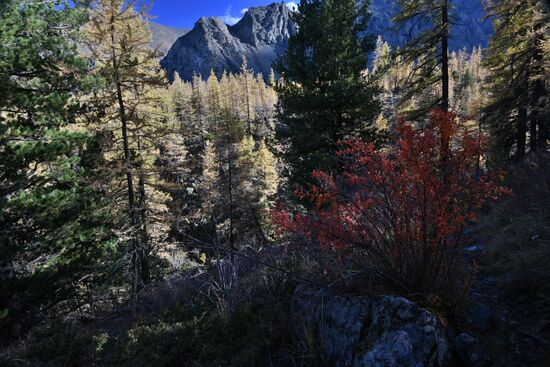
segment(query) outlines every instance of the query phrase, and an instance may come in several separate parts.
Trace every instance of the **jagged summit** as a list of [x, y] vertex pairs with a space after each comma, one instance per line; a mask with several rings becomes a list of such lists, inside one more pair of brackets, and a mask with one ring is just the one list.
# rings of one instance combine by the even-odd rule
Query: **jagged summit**
[[286, 49], [289, 37], [296, 32], [296, 27], [291, 18], [291, 11], [282, 3], [275, 3], [267, 6], [250, 8], [239, 22], [230, 27], [217, 17], [203, 17], [199, 19], [191, 31], [177, 40], [161, 63], [171, 77], [175, 71], [185, 80], [190, 80], [195, 72], [207, 77], [212, 69], [219, 75], [225, 71], [234, 72], [239, 71], [244, 57], [248, 62], [249, 67], [255, 72], [266, 75], [270, 72], [273, 61]]
[[296, 31], [295, 27], [292, 21], [290, 21], [290, 10], [283, 4], [272, 4], [271, 6], [263, 7], [254, 7], [249, 9], [241, 20], [230, 29], [232, 34], [243, 42], [256, 46], [263, 44], [276, 44], [282, 42], [286, 42], [291, 35]]
[[[270, 72], [273, 61], [286, 50], [290, 36], [296, 33], [296, 26], [291, 17], [291, 10], [283, 3], [274, 3], [270, 5], [250, 8], [239, 22], [232, 26], [226, 25], [220, 17], [201, 17], [191, 31], [178, 39], [168, 52], [161, 64], [168, 72], [171, 78], [176, 71], [184, 80], [190, 80], [195, 72], [206, 78], [212, 69], [220, 76], [224, 71], [236, 72], [240, 69], [244, 57], [248, 61], [248, 65], [254, 72], [266, 75]], [[470, 50], [474, 47], [487, 45], [492, 32], [491, 21], [486, 19], [481, 0], [455, 0], [451, 18], [453, 25], [451, 29], [450, 48], [453, 52], [463, 48]], [[411, 22], [411, 30], [397, 30], [392, 20], [399, 8], [397, 0], [373, 0], [370, 9], [372, 14], [369, 26], [369, 33], [382, 36], [393, 47], [402, 46], [414, 33], [422, 30], [415, 26], [415, 22]]]

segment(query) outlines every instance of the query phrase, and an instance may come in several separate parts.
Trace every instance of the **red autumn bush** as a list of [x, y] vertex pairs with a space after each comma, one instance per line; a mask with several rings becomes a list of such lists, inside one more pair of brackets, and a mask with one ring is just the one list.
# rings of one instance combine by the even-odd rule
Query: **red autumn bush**
[[453, 114], [435, 110], [430, 115], [427, 128], [417, 129], [402, 121], [398, 128], [399, 139], [392, 151], [376, 151], [373, 145], [354, 139], [344, 141], [338, 154], [345, 162], [345, 172], [337, 178], [320, 171], [312, 173], [318, 183], [307, 192], [297, 193], [312, 203], [314, 208], [303, 213], [293, 213], [280, 209], [273, 213], [274, 223], [283, 231], [319, 245], [324, 249], [343, 253], [351, 247], [360, 251], [379, 274], [404, 293], [430, 296], [443, 294], [451, 278], [456, 278], [456, 257], [464, 239], [464, 230], [475, 218], [476, 211], [487, 201], [496, 198], [506, 190], [497, 183], [499, 178], [481, 173], [480, 158], [483, 154], [484, 138], [470, 132], [459, 123]]

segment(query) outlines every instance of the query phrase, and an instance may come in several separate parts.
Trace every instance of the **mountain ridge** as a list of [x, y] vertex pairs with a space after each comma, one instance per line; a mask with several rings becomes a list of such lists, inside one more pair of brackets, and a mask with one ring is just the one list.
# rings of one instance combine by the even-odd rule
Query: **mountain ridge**
[[290, 36], [296, 33], [296, 27], [291, 18], [291, 13], [287, 6], [282, 3], [274, 3], [267, 6], [250, 8], [239, 22], [232, 26], [226, 24], [218, 17], [201, 17], [191, 31], [178, 39], [160, 63], [168, 72], [171, 79], [175, 71], [185, 80], [190, 80], [195, 73], [207, 77], [212, 69], [218, 76], [225, 71], [235, 72], [239, 70], [245, 58], [249, 67], [256, 73], [262, 73], [266, 75], [270, 72], [273, 61], [286, 50]]
[[[291, 15], [291, 10], [283, 3], [274, 3], [270, 5], [250, 8], [239, 22], [233, 25], [227, 25], [220, 17], [201, 17], [192, 29], [179, 37], [167, 51], [161, 62], [162, 67], [167, 70], [170, 79], [177, 73], [185, 80], [191, 80], [194, 74], [198, 74], [205, 78], [213, 71], [219, 76], [224, 72], [239, 72], [244, 58], [254, 73], [262, 73], [265, 77], [270, 73], [273, 62], [286, 50], [289, 39], [297, 30]], [[487, 46], [492, 30], [491, 20], [485, 19], [485, 14], [481, 0], [454, 0], [455, 7], [451, 15], [452, 26], [450, 41], [450, 51], [457, 51], [464, 48], [470, 51], [473, 47]], [[399, 8], [396, 0], [373, 0], [370, 9], [372, 14], [368, 32], [375, 36], [379, 35], [393, 47], [401, 46], [408, 41], [407, 32], [397, 32], [392, 20]], [[414, 31], [422, 30], [413, 27]]]
[[149, 24], [151, 31], [152, 40], [151, 45], [153, 48], [158, 49], [164, 56], [176, 41], [182, 36], [188, 33], [192, 29], [188, 28], [181, 28], [168, 26], [158, 23], [154, 22], [150, 22]]

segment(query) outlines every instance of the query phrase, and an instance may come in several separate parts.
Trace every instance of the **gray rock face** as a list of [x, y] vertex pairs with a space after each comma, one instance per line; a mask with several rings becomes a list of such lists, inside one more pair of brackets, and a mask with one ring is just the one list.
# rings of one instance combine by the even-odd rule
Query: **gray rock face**
[[313, 343], [336, 367], [408, 367], [437, 366], [441, 367], [450, 365], [451, 357], [444, 329], [435, 316], [417, 305], [403, 298], [391, 296], [377, 297], [357, 297], [337, 295], [315, 287], [301, 285], [295, 290], [292, 302], [292, 314], [295, 331], [306, 348], [311, 348]]
[[220, 18], [201, 18], [196, 24], [192, 31], [179, 38], [160, 63], [168, 72], [171, 78], [176, 71], [185, 80], [190, 80], [195, 72], [206, 78], [212, 69], [218, 76], [225, 71], [236, 72], [240, 69], [243, 59], [247, 60], [249, 66], [255, 73], [262, 73], [267, 76], [275, 59], [286, 50], [290, 36], [296, 33], [296, 27], [291, 18], [291, 11], [282, 2], [267, 6], [250, 8], [239, 22], [233, 26], [228, 26]]
[[[469, 53], [473, 47], [487, 46], [489, 39], [492, 34], [492, 21], [489, 19], [485, 19], [486, 14], [484, 9], [482, 0], [452, 0], [451, 5], [450, 18], [452, 23], [449, 44], [450, 51], [457, 51], [465, 47]], [[401, 47], [412, 39], [420, 32], [425, 30], [425, 26], [419, 26], [417, 21], [413, 21], [401, 28], [396, 27], [392, 20], [399, 9], [398, 0], [372, 0], [369, 10], [372, 13], [369, 25], [369, 32], [375, 35], [380, 35], [393, 47]]]

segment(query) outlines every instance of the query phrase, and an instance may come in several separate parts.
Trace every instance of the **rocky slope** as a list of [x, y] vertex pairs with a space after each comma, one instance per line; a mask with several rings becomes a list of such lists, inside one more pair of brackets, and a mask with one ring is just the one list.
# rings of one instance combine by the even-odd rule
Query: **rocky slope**
[[[485, 9], [484, 11], [482, 0], [453, 0], [450, 18], [452, 25], [449, 46], [452, 51], [456, 51], [460, 49], [465, 48], [470, 51], [474, 47], [482, 46], [486, 48], [489, 39], [492, 33], [492, 22], [485, 18]], [[400, 46], [407, 42], [410, 35], [422, 29], [412, 23], [408, 26], [397, 29], [392, 20], [399, 8], [396, 0], [373, 0], [371, 4], [370, 10], [372, 14], [370, 24], [370, 32], [376, 35], [380, 35], [394, 47]]]
[[177, 40], [177, 39], [186, 34], [191, 30], [187, 28], [179, 28], [167, 26], [158, 23], [152, 22], [150, 24], [152, 36], [152, 47], [157, 48], [164, 56], [168, 52], [171, 47]]
[[291, 18], [290, 10], [281, 2], [264, 7], [258, 7], [250, 8], [239, 22], [233, 26], [229, 26], [218, 18], [201, 18], [190, 32], [178, 39], [161, 63], [171, 77], [175, 71], [185, 80], [191, 79], [194, 73], [200, 74], [204, 77], [208, 76], [212, 69], [219, 75], [225, 70], [234, 72], [240, 69], [244, 58], [248, 61], [248, 65], [254, 72], [268, 75], [274, 60], [286, 49], [289, 37], [297, 31], [295, 25]]

